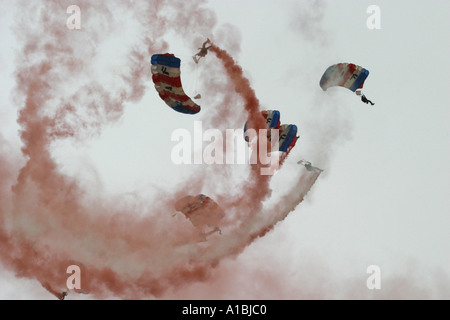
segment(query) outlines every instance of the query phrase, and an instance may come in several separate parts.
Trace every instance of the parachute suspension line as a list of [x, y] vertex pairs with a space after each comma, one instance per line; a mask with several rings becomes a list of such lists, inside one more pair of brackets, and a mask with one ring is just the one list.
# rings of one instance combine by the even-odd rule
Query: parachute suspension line
[[200, 69], [197, 64], [195, 67], [194, 77], [193, 86], [193, 94], [195, 94], [194, 99], [199, 99], [201, 98], [201, 94], [199, 92], [198, 87], [200, 71]]

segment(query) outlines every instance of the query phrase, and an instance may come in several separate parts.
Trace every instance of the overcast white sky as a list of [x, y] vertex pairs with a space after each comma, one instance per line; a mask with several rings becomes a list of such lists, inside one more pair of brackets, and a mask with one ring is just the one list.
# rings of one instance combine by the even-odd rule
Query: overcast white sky
[[[176, 292], [169, 292], [166, 297], [184, 298], [188, 295], [195, 298], [257, 299], [346, 298], [449, 298], [450, 276], [450, 160], [449, 63], [450, 1], [298, 1], [214, 0], [206, 3], [217, 15], [217, 27], [209, 34], [198, 34], [218, 40], [218, 45], [231, 53], [244, 70], [263, 108], [280, 110], [282, 121], [297, 124], [300, 138], [274, 184], [278, 189], [285, 186], [282, 179], [299, 170], [297, 161], [304, 158], [325, 170], [299, 207], [264, 237], [256, 241], [234, 259], [225, 259], [207, 282], [189, 285]], [[160, 188], [171, 188], [183, 174], [182, 169], [170, 163], [171, 133], [176, 127], [193, 130], [192, 118], [175, 116], [157, 97], [152, 84], [148, 83], [147, 92], [141, 101], [129, 106], [117, 123], [104, 129], [101, 136], [86, 141], [84, 145], [54, 151], [66, 174], [79, 175], [87, 186], [94, 171], [105, 195], [115, 195], [131, 192], [151, 193], [157, 182]], [[20, 50], [11, 29], [19, 20], [20, 10], [11, 10], [21, 2], [2, 0], [0, 7], [0, 29], [2, 42], [0, 52], [0, 111], [2, 136], [19, 152], [16, 118], [18, 107], [9, 94], [14, 87], [15, 51]], [[348, 90], [338, 87], [323, 93], [318, 84], [324, 69], [337, 62], [353, 62], [371, 71], [362, 91], [376, 104], [372, 107], [364, 104]], [[16, 277], [11, 271], [2, 267], [0, 271], [0, 299], [54, 299], [35, 281]], [[188, 46], [174, 35], [167, 38], [169, 51], [188, 61], [199, 43]], [[181, 74], [186, 87], [201, 91], [198, 67], [189, 62]], [[366, 286], [366, 268], [377, 264], [381, 269], [381, 289], [370, 293]], [[369, 14], [365, 11], [370, 4], [380, 7], [381, 30], [369, 30], [366, 25]], [[159, 162], [156, 169], [143, 171], [151, 156], [150, 147], [168, 159]], [[228, 47], [226, 30], [234, 30], [233, 36], [240, 40], [240, 48]], [[159, 135], [157, 143], [147, 133], [151, 126]], [[208, 112], [207, 100], [199, 100], [203, 114]], [[209, 54], [202, 62], [218, 61]], [[148, 105], [159, 106], [161, 110], [151, 110]], [[118, 20], [121, 12], [114, 12]]]

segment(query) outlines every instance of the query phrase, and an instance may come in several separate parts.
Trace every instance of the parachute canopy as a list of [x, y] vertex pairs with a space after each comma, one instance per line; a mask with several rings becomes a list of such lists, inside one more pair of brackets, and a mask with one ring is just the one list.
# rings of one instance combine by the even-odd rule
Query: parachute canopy
[[[267, 136], [273, 148], [276, 142], [271, 140], [271, 130], [275, 129], [279, 131], [279, 144], [278, 151], [285, 152], [286, 156], [295, 145], [298, 138], [297, 133], [298, 130], [296, 125], [290, 124], [285, 124], [281, 125], [280, 116], [280, 112], [277, 110], [265, 110], [261, 112], [263, 116], [266, 120], [267, 130]], [[245, 123], [244, 130], [244, 138], [248, 143], [249, 139], [248, 129], [253, 128], [252, 124], [250, 120]]]
[[292, 124], [286, 125], [288, 124], [284, 124], [280, 126], [279, 145], [279, 151], [289, 153], [290, 151], [295, 145], [298, 138], [297, 133], [297, 126]]
[[347, 88], [354, 92], [358, 89], [363, 88], [364, 82], [369, 75], [369, 71], [360, 66], [350, 63], [338, 63], [327, 68], [320, 80], [320, 87], [325, 91], [329, 88], [335, 86], [339, 86]]
[[200, 110], [200, 106], [193, 102], [191, 98], [186, 95], [182, 87], [180, 75], [180, 66], [181, 60], [172, 54], [166, 53], [164, 54], [154, 54], [151, 58], [151, 65], [152, 79], [161, 99], [170, 107], [176, 111], [188, 114], [197, 114]]
[[196, 196], [192, 196], [188, 195], [178, 200], [175, 204], [175, 209], [183, 213], [191, 222], [194, 226], [199, 227], [205, 226], [216, 227], [218, 226], [219, 222], [224, 216], [224, 212], [214, 200], [207, 196], [202, 194]]
[[[280, 112], [277, 110], [263, 110], [261, 112], [265, 120], [266, 120], [267, 130], [274, 129], [278, 129], [280, 126]], [[249, 120], [245, 123], [244, 128], [244, 137], [247, 142], [249, 141], [249, 137], [247, 133], [247, 128], [253, 128], [253, 126], [250, 120]], [[270, 135], [270, 131], [269, 130], [268, 135], [269, 136]]]

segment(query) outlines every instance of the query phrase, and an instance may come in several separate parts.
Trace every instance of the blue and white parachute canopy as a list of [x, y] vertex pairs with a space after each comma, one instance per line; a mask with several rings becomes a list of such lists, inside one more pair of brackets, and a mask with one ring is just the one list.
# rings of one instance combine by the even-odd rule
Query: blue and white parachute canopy
[[328, 67], [322, 76], [320, 80], [320, 86], [325, 92], [329, 87], [339, 86], [344, 87], [354, 92], [358, 89], [363, 88], [364, 82], [369, 74], [368, 70], [360, 66], [350, 63], [339, 63]]

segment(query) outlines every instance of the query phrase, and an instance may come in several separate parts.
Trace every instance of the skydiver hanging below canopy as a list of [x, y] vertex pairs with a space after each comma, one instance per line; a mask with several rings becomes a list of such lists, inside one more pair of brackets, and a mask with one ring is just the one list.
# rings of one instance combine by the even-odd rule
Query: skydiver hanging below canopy
[[354, 92], [359, 96], [361, 96], [361, 101], [367, 104], [375, 105], [376, 104], [366, 98], [364, 94], [362, 94], [360, 89], [362, 89], [364, 84], [366, 80], [369, 75], [369, 71], [361, 66], [356, 65], [352, 63], [337, 63], [327, 68], [323, 74], [320, 80], [319, 85], [325, 92], [328, 88], [337, 86], [346, 88]]
[[367, 104], [370, 103], [372, 105], [376, 104], [374, 103], [368, 99], [367, 98], [364, 94], [362, 94], [360, 90], [358, 90], [355, 92], [357, 95], [361, 95], [361, 101]]
[[367, 104], [370, 103], [372, 105], [376, 104], [366, 98], [367, 97], [363, 94], [361, 97], [361, 101]]
[[211, 43], [208, 37], [207, 39], [203, 44], [201, 48], [197, 48], [200, 50], [197, 54], [193, 56], [195, 63], [199, 63], [198, 62], [201, 57], [205, 57], [208, 51], [208, 49], [212, 47], [212, 45], [211, 45], [207, 47], [205, 46], [209, 43]]

